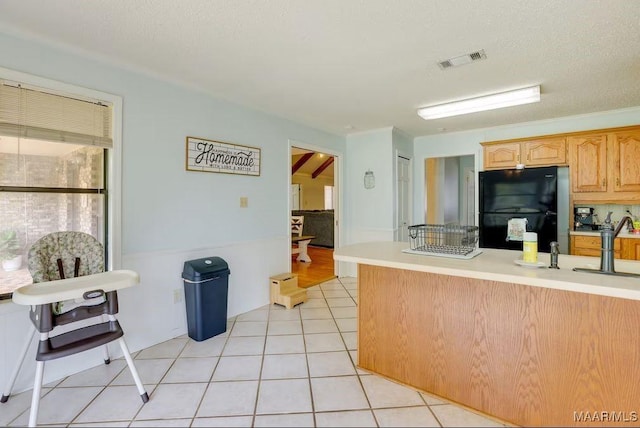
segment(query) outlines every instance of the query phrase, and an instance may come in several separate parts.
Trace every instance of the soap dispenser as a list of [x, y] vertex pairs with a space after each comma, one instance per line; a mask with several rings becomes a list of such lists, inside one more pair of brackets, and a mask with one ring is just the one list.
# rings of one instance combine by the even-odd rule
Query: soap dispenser
[[550, 264], [549, 268], [555, 269], [559, 269], [558, 262], [558, 256], [560, 252], [559, 249], [559, 245], [557, 241], [552, 241], [550, 244]]

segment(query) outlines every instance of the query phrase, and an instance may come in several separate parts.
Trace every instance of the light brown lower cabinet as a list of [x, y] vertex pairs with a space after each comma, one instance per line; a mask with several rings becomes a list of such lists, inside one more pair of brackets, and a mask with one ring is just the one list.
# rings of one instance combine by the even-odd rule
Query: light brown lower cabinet
[[640, 261], [640, 239], [632, 238], [622, 238], [622, 256], [621, 258], [629, 260], [636, 260]]
[[[601, 253], [601, 240], [600, 236], [589, 236], [578, 235], [571, 236], [570, 245], [570, 251], [571, 255], [584, 256], [600, 257]], [[614, 258], [630, 260], [640, 260], [640, 239], [632, 238], [616, 238], [614, 241]]]
[[[578, 235], [574, 236], [571, 236], [570, 245], [570, 249], [571, 255], [600, 257], [601, 253], [601, 240], [600, 236], [589, 236]], [[614, 241], [614, 258], [621, 259], [621, 238], [616, 238]]]

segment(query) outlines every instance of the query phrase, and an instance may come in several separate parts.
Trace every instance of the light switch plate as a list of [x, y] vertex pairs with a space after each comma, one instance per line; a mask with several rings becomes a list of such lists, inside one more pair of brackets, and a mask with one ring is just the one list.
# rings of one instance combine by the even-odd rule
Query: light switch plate
[[174, 289], [173, 291], [174, 303], [178, 303], [182, 302], [183, 298], [183, 290], [181, 289]]
[[247, 208], [248, 206], [248, 197], [240, 197], [240, 207], [243, 208]]

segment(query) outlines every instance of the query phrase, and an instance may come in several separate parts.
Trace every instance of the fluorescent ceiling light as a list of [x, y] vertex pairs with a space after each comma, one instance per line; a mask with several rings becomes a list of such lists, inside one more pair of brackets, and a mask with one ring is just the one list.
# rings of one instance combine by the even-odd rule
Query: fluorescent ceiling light
[[427, 120], [459, 115], [524, 104], [536, 102], [540, 101], [540, 85], [485, 96], [447, 103], [422, 108], [418, 109], [418, 115]]

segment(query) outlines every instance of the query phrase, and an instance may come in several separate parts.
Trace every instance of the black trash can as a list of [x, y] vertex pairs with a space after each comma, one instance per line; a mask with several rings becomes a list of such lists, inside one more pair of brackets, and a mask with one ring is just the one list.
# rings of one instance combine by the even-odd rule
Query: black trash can
[[202, 341], [225, 332], [227, 323], [228, 277], [230, 273], [228, 265], [224, 260], [218, 257], [201, 258], [184, 262], [182, 276], [184, 283], [188, 333], [189, 337], [197, 341]]

